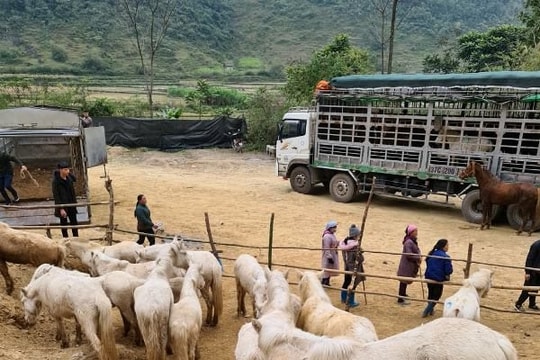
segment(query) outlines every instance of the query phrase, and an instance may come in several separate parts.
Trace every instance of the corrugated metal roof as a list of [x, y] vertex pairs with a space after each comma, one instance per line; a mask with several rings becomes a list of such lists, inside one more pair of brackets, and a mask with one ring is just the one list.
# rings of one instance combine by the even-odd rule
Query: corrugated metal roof
[[31, 131], [47, 129], [70, 129], [79, 132], [79, 118], [77, 114], [78, 113], [47, 108], [27, 107], [20, 107], [0, 110], [0, 126], [5, 129], [19, 129], [27, 131]]

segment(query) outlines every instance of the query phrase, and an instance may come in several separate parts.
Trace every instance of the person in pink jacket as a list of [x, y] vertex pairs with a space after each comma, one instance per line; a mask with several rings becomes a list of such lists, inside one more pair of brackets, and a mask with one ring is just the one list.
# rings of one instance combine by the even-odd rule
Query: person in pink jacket
[[[364, 259], [362, 252], [357, 252], [358, 248], [359, 238], [362, 231], [353, 224], [349, 229], [349, 236], [340, 242], [339, 249], [342, 249], [342, 255], [344, 262], [344, 271], [355, 271], [355, 267], [357, 272], [363, 273], [364, 271], [363, 265]], [[351, 293], [348, 297], [348, 290], [347, 290], [353, 279], [353, 274], [345, 274], [341, 294], [341, 302], [346, 304], [351, 308], [359, 306], [359, 304], [355, 300], [355, 293]], [[354, 291], [360, 282], [365, 280], [365, 275], [356, 275], [352, 289]], [[358, 255], [358, 265], [356, 264], [357, 260]]]
[[[337, 239], [335, 234], [337, 230], [337, 222], [332, 220], [327, 223], [324, 231], [322, 237], [322, 252], [321, 267], [327, 269], [339, 269], [339, 261], [338, 257], [337, 248], [339, 243]], [[338, 275], [335, 273], [325, 271], [320, 282], [324, 285], [330, 286], [330, 277]]]

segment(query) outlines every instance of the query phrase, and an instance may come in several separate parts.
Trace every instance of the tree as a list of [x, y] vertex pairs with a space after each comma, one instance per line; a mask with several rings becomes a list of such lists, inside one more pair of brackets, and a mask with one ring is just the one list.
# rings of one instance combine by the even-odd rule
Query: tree
[[462, 36], [458, 39], [457, 50], [457, 56], [464, 62], [466, 70], [474, 72], [498, 70], [511, 70], [516, 68], [520, 62], [520, 57], [514, 55], [521, 53], [526, 37], [525, 28], [511, 25], [502, 25], [490, 29], [485, 32], [470, 32]]
[[[354, 0], [350, 0], [357, 5], [358, 12], [357, 16], [360, 17], [362, 12], [367, 12], [376, 15], [368, 17], [371, 23], [370, 30], [371, 35], [376, 39], [380, 51], [381, 73], [392, 73], [393, 67], [394, 44], [397, 30], [409, 14], [415, 5], [415, 0], [410, 0], [405, 2], [398, 0], [369, 0], [366, 5], [365, 1]], [[400, 7], [399, 4], [405, 4]], [[385, 55], [387, 52], [387, 59]]]
[[540, 38], [540, 0], [525, 0], [524, 6], [524, 10], [520, 13], [519, 17], [522, 22], [526, 28], [526, 33], [529, 44], [533, 45], [535, 47], [539, 44]]
[[145, 87], [150, 113], [152, 116], [153, 104], [153, 92], [155, 75], [154, 70], [157, 54], [166, 36], [171, 19], [177, 8], [178, 0], [117, 0], [123, 16], [134, 39], [141, 66], [145, 81]]
[[315, 52], [308, 63], [303, 63], [299, 62], [291, 64], [286, 70], [286, 77], [287, 81], [284, 90], [288, 100], [294, 104], [306, 104], [312, 97], [314, 88], [318, 81], [325, 79], [329, 80], [333, 77], [354, 74], [367, 73], [373, 71], [373, 66], [368, 52], [352, 46], [348, 36], [343, 34], [338, 34], [333, 41], [320, 50]]
[[443, 74], [458, 72], [460, 64], [458, 59], [457, 59], [448, 51], [446, 51], [442, 54], [438, 54], [428, 55], [424, 58], [423, 63], [423, 72], [426, 73], [445, 73]]

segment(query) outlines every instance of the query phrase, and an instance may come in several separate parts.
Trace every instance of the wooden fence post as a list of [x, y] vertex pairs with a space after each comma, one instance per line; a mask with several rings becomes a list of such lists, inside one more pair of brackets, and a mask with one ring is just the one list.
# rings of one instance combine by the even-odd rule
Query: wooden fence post
[[268, 266], [271, 271], [272, 268], [272, 255], [273, 237], [274, 217], [274, 213], [271, 214], [269, 229], [269, 236], [268, 255]]
[[209, 216], [207, 212], [204, 213], [205, 219], [205, 223], [208, 236], [211, 249], [212, 252], [222, 267], [223, 270], [223, 265], [219, 257], [219, 255], [216, 247], [214, 242], [209, 219]]
[[114, 228], [114, 209], [115, 205], [114, 198], [114, 194], [112, 186], [112, 181], [108, 175], [105, 181], [105, 187], [106, 189], [109, 194], [109, 221], [108, 226], [106, 232], [106, 239], [108, 243], [109, 246], [112, 245], [113, 234]]
[[473, 248], [473, 244], [469, 242], [468, 247], [467, 260], [465, 268], [463, 269], [464, 273], [464, 277], [465, 279], [469, 278], [471, 265], [472, 260]]

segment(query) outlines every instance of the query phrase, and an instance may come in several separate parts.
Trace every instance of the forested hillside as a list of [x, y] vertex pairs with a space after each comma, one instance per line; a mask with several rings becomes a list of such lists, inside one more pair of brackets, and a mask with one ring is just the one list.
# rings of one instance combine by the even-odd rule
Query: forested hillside
[[[322, 46], [339, 33], [348, 33], [356, 45], [368, 49], [377, 63], [379, 43], [377, 36], [380, 20], [377, 13], [369, 9], [370, 0], [182, 0], [171, 24], [167, 38], [159, 54], [157, 73], [189, 77], [251, 74], [278, 77], [284, 65], [296, 60], [306, 59], [312, 51]], [[135, 75], [140, 72], [134, 45], [120, 14], [115, 0], [0, 0], [0, 12], [2, 19], [0, 26], [0, 71], [5, 72], [122, 75]], [[399, 26], [396, 40], [395, 71], [421, 71], [424, 56], [435, 50], [440, 42], [474, 29], [481, 30], [503, 23], [515, 23], [517, 15], [522, 7], [522, 0], [408, 0], [401, 3], [415, 3], [414, 8], [403, 18], [406, 7], [398, 15]]]

